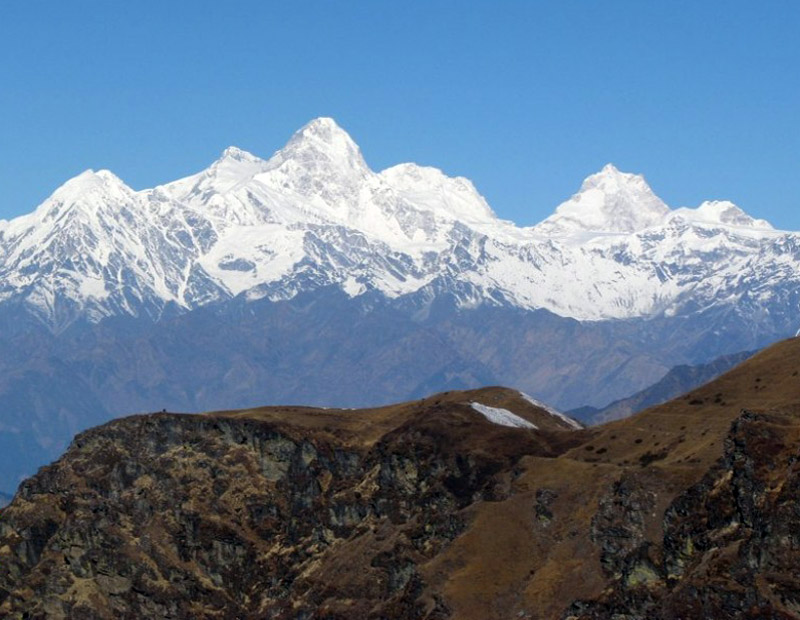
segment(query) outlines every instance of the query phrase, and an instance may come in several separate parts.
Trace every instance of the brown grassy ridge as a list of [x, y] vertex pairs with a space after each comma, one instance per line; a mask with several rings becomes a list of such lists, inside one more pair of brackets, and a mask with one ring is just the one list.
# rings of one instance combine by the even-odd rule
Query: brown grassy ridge
[[[715, 380], [680, 397], [626, 419], [571, 433], [567, 451], [553, 456], [526, 456], [520, 460], [522, 471], [514, 481], [514, 493], [505, 501], [478, 503], [469, 509], [470, 527], [447, 550], [423, 568], [431, 591], [442, 589], [455, 617], [467, 619], [505, 618], [510, 610], [540, 618], [556, 617], [572, 600], [596, 598], [607, 586], [607, 581], [598, 570], [599, 552], [589, 535], [600, 497], [628, 470], [644, 480], [655, 496], [655, 504], [645, 525], [648, 538], [657, 544], [662, 534], [663, 512], [679, 493], [697, 481], [722, 454], [725, 435], [742, 410], [800, 412], [800, 339], [793, 338], [775, 344]], [[356, 411], [268, 408], [220, 414], [275, 421], [290, 419], [296, 426], [348, 435], [349, 440], [370, 443], [418, 416], [432, 416], [431, 408], [460, 406], [473, 401], [509, 409], [544, 428], [556, 429], [552, 416], [535, 411], [516, 391], [498, 387], [464, 392], [451, 392], [408, 403]], [[537, 527], [536, 496], [544, 490], [557, 496], [549, 509], [553, 515], [546, 526]], [[491, 449], [504, 450], [503, 444]]]
[[[600, 495], [629, 471], [655, 495], [654, 505], [646, 517], [645, 529], [647, 538], [657, 545], [661, 541], [664, 510], [679, 493], [698, 481], [722, 454], [724, 441], [732, 423], [744, 409], [767, 412], [778, 411], [789, 416], [794, 434], [800, 429], [800, 339], [793, 338], [775, 344], [715, 380], [683, 396], [620, 421], [581, 431], [581, 442], [556, 458], [527, 457], [523, 459], [524, 473], [517, 479], [517, 492], [505, 502], [475, 505], [471, 528], [427, 568], [432, 579], [439, 576], [456, 617], [465, 619], [500, 618], [511, 609], [538, 618], [556, 618], [574, 599], [594, 599], [609, 585], [598, 569], [599, 549], [589, 538]], [[534, 527], [536, 494], [544, 488], [558, 496], [550, 508], [554, 515], [547, 527]]]
[[[139, 600], [137, 588], [151, 588], [149, 596], [166, 610], [178, 595], [174, 583], [193, 584], [203, 617], [225, 617], [224, 611], [208, 616], [209, 602], [221, 611], [230, 606], [233, 594], [214, 581], [207, 565], [221, 543], [250, 559], [232, 574], [231, 583], [252, 579], [256, 563], [292, 586], [288, 601], [318, 610], [318, 617], [457, 618], [559, 618], [575, 600], [591, 601], [607, 596], [620, 571], [603, 567], [603, 542], [597, 538], [598, 521], [620, 519], [637, 543], [653, 543], [647, 559], [657, 565], [663, 556], [664, 513], [677, 497], [707, 476], [723, 455], [731, 427], [744, 409], [767, 414], [763, 432], [782, 435], [785, 441], [764, 440], [765, 450], [780, 451], [785, 465], [800, 436], [800, 338], [773, 345], [707, 385], [627, 419], [576, 432], [511, 389], [496, 387], [444, 394], [384, 407], [350, 410], [290, 406], [214, 412], [197, 416], [154, 415], [116, 421], [80, 436], [65, 457], [44, 471], [2, 514], [5, 525], [0, 536], [0, 560], [16, 567], [1, 579], [8, 595], [0, 611], [40, 610], [58, 611], [64, 596], [98, 611], [85, 617], [110, 617]], [[311, 529], [294, 543], [282, 519], [247, 514], [254, 507], [276, 505], [287, 515], [299, 493], [316, 485], [321, 493], [309, 495], [322, 525], [340, 532], [325, 542]], [[273, 442], [272, 433], [291, 444], [299, 478], [265, 477], [246, 431], [235, 441], [231, 438], [247, 426]], [[107, 531], [102, 519], [121, 522], [116, 533], [130, 557], [151, 569], [145, 576], [117, 575], [113, 555], [86, 542]], [[304, 442], [332, 461], [340, 450], [360, 459], [365, 468], [337, 481], [311, 456], [303, 466]], [[473, 402], [509, 410], [538, 426], [539, 430], [507, 428], [490, 423], [470, 407]], [[28, 566], [30, 534], [69, 537], [73, 564], [64, 564], [63, 549], [44, 545], [35, 566]], [[196, 548], [209, 550], [188, 560], [176, 551], [176, 532], [185, 537], [185, 515], [198, 519]], [[252, 592], [237, 600], [242, 610], [257, 609], [292, 618], [291, 609], [277, 610], [255, 580]], [[344, 505], [366, 509], [366, 517], [344, 527], [328, 524], [328, 511]], [[397, 591], [382, 589], [400, 560], [413, 562], [417, 576]], [[446, 527], [450, 514], [464, 526], [451, 538], [433, 533], [429, 541], [424, 514], [435, 520], [435, 528]], [[456, 481], [461, 456], [475, 481]], [[87, 557], [99, 559], [105, 573], [93, 579]], [[764, 476], [779, 491], [784, 467]], [[392, 473], [388, 491], [380, 489], [380, 472]], [[387, 501], [387, 511], [369, 513], [368, 505]], [[151, 515], [149, 496], [166, 508]], [[630, 492], [631, 502], [613, 492], [621, 485]], [[449, 490], [431, 494], [420, 482]], [[429, 507], [424, 502], [441, 500], [443, 509]], [[440, 470], [425, 472], [416, 467], [424, 463]], [[175, 509], [170, 492], [183, 498]], [[228, 560], [212, 570], [229, 571]], [[173, 582], [170, 571], [184, 580]]]

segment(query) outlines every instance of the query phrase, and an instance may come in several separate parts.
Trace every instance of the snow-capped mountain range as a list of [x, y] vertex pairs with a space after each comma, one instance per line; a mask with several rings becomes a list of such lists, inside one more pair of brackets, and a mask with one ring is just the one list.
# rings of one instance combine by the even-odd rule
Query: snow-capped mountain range
[[678, 364], [706, 364], [719, 356], [757, 348], [797, 332], [800, 303], [800, 237], [753, 218], [728, 201], [706, 202], [696, 208], [669, 208], [640, 177], [606, 165], [539, 225], [524, 228], [498, 218], [470, 181], [410, 163], [374, 172], [352, 139], [329, 118], [308, 123], [268, 160], [232, 147], [203, 172], [151, 189], [135, 191], [109, 171], [87, 171], [68, 181], [33, 212], [0, 225], [0, 491], [12, 491], [21, 477], [57, 456], [76, 431], [134, 411], [196, 411], [286, 403], [357, 407], [417, 399], [435, 392], [505, 384], [564, 410], [589, 405], [598, 408], [647, 388]]
[[453, 294], [461, 306], [491, 304], [547, 310], [562, 316], [590, 320], [679, 315], [722, 304], [759, 306], [776, 299], [793, 300], [800, 267], [800, 238], [794, 233], [779, 231], [727, 201], [706, 202], [696, 208], [671, 209], [655, 195], [642, 176], [620, 172], [611, 163], [584, 181], [580, 190], [537, 226], [521, 227], [497, 217], [469, 179], [448, 177], [437, 169], [408, 163], [375, 172], [366, 164], [358, 146], [331, 118], [318, 118], [299, 130], [283, 148], [266, 160], [231, 146], [203, 172], [151, 189], [135, 191], [109, 171], [88, 171], [68, 181], [32, 213], [0, 223], [0, 303], [20, 302], [55, 331], [82, 317], [93, 322], [117, 314], [157, 318], [167, 309], [186, 310], [238, 296], [279, 300], [324, 286], [336, 285], [352, 297], [375, 290], [390, 298], [414, 294], [422, 305], [444, 291]]

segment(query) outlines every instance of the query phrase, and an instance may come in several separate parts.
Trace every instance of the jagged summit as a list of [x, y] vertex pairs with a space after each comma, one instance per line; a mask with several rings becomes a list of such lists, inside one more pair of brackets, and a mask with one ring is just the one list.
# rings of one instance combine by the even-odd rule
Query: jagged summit
[[561, 234], [585, 231], [608, 233], [629, 233], [638, 231], [661, 223], [671, 209], [654, 193], [642, 175], [621, 172], [610, 162], [598, 172], [588, 177], [584, 180], [578, 193], [557, 207], [556, 212], [537, 226], [541, 233]]
[[251, 153], [235, 146], [228, 146], [222, 153], [218, 161], [219, 162], [226, 161], [249, 162], [258, 161], [260, 162], [264, 160]]
[[71, 196], [80, 194], [80, 193], [97, 189], [113, 187], [127, 187], [123, 181], [109, 170], [103, 169], [96, 171], [92, 169], [88, 169], [68, 180], [53, 192], [51, 198]]
[[360, 149], [347, 132], [343, 129], [331, 118], [323, 117], [312, 120], [296, 132], [284, 147], [269, 160], [271, 168], [278, 168], [290, 162], [289, 167], [299, 166], [316, 173], [323, 172], [323, 168], [332, 167], [341, 172], [354, 171], [361, 173], [369, 169], [362, 155]]
[[296, 132], [295, 135], [301, 135], [307, 138], [312, 136], [324, 141], [331, 143], [337, 140], [342, 139], [352, 142], [352, 140], [347, 132], [331, 117], [318, 117], [310, 121]]
[[387, 168], [380, 173], [380, 177], [394, 189], [408, 196], [410, 200], [425, 204], [432, 211], [445, 214], [459, 221], [475, 223], [493, 223], [497, 221], [497, 217], [489, 205], [470, 180], [463, 177], [449, 177], [438, 168], [410, 163], [404, 163]]
[[224, 194], [250, 180], [257, 174], [267, 169], [268, 165], [266, 161], [251, 153], [235, 146], [230, 146], [223, 150], [219, 158], [203, 171], [156, 188], [150, 191], [158, 196], [166, 198], [174, 198], [181, 201], [193, 200], [199, 198], [204, 201], [218, 194]]
[[323, 117], [312, 120], [294, 133], [284, 148], [277, 152], [285, 156], [315, 153], [333, 157], [343, 157], [357, 154], [360, 158], [360, 149], [351, 136], [332, 119]]
[[222, 177], [229, 181], [235, 179], [240, 180], [247, 177], [251, 177], [258, 173], [267, 169], [268, 165], [267, 161], [249, 152], [234, 146], [230, 146], [223, 151], [219, 159], [212, 163], [203, 173], [206, 177]]
[[[95, 304], [94, 316], [124, 314], [157, 316], [168, 303], [186, 310], [241, 294], [251, 298], [283, 299], [321, 287], [338, 287], [352, 297], [371, 290], [393, 298], [414, 294], [429, 301], [438, 295], [452, 295], [458, 305], [506, 304], [525, 309], [546, 309], [562, 316], [592, 320], [653, 316], [723, 300], [731, 304], [749, 290], [746, 278], [760, 283], [786, 270], [771, 244], [777, 234], [766, 222], [753, 219], [730, 202], [713, 202], [673, 212], [658, 198], [641, 175], [626, 173], [609, 164], [585, 179], [579, 190], [540, 225], [525, 229], [499, 219], [468, 178], [448, 176], [438, 169], [406, 162], [376, 173], [368, 167], [356, 142], [331, 118], [316, 118], [294, 133], [285, 146], [266, 160], [232, 145], [204, 171], [164, 185], [135, 192], [109, 171], [87, 171], [64, 184], [35, 213], [4, 223], [0, 229], [0, 303], [13, 299], [29, 305], [49, 324], [56, 322], [53, 308], [63, 303], [69, 308], [58, 320], [68, 325]], [[757, 262], [746, 262], [763, 247], [770, 246]], [[710, 256], [706, 238], [720, 248]], [[80, 247], [81, 261], [73, 260]]]

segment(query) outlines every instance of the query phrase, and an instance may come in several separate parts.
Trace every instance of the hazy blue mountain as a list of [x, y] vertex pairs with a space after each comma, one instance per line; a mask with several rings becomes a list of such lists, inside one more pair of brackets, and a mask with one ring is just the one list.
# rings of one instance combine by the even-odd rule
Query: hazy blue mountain
[[673, 368], [656, 383], [630, 396], [613, 402], [602, 408], [585, 406], [572, 410], [570, 414], [587, 424], [593, 425], [627, 417], [649, 407], [663, 403], [692, 390], [716, 378], [753, 355], [753, 350], [721, 356], [705, 364], [693, 365], [682, 364]]

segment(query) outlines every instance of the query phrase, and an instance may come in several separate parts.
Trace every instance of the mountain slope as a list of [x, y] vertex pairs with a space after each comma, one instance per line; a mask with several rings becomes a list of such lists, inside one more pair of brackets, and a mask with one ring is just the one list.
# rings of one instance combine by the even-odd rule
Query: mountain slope
[[472, 404], [511, 409], [533, 422], [558, 425], [560, 418], [530, 404], [516, 392], [497, 388], [437, 395], [424, 400], [367, 411], [271, 408], [193, 416], [162, 414], [126, 418], [81, 434], [63, 458], [24, 484], [0, 520], [0, 608], [4, 613], [75, 617], [153, 616], [254, 617], [510, 618], [706, 617], [787, 619], [797, 615], [799, 472], [795, 462], [800, 439], [800, 339], [779, 343], [690, 394], [622, 421], [584, 430], [514, 428], [489, 422]]
[[[494, 488], [493, 475], [524, 453], [552, 454], [570, 440], [572, 425], [529, 402], [516, 391], [492, 388], [466, 393], [449, 393], [382, 409], [357, 411], [282, 407], [199, 416], [154, 415], [129, 418], [81, 435], [74, 444], [80, 460], [60, 463], [42, 472], [43, 487], [31, 481], [31, 505], [47, 524], [26, 544], [30, 531], [13, 517], [15, 506], [4, 510], [0, 536], [21, 537], [3, 549], [30, 547], [34, 566], [5, 554], [0, 574], [0, 601], [4, 615], [29, 611], [54, 617], [137, 615], [143, 617], [189, 616], [214, 617], [294, 617], [323, 612], [329, 617], [412, 616], [437, 603], [416, 601], [422, 581], [415, 564], [434, 555], [465, 527], [457, 511], [473, 502], [475, 494], [490, 496], [504, 491]], [[474, 409], [475, 402], [494, 408], [508, 408], [546, 431], [531, 432], [492, 423]], [[79, 485], [89, 502], [51, 503], [46, 510], [39, 500], [82, 471], [87, 474]], [[15, 587], [13, 574], [65, 585], [69, 593], [63, 598], [39, 587], [33, 597]], [[121, 543], [115, 558], [98, 555], [90, 539]], [[108, 528], [91, 516], [103, 494], [110, 502], [103, 511]], [[130, 535], [148, 539], [147, 549], [123, 542]], [[415, 518], [418, 500], [428, 506], [424, 523]], [[48, 551], [60, 539], [67, 555]], [[133, 487], [117, 496], [118, 480], [126, 487], [135, 480]], [[105, 489], [94, 488], [96, 475], [107, 481]], [[304, 582], [302, 596], [286, 587]], [[169, 572], [178, 591], [161, 580]], [[184, 542], [173, 548], [173, 536]], [[336, 547], [342, 555], [326, 553]]]
[[749, 351], [721, 356], [703, 365], [680, 365], [673, 368], [656, 383], [626, 398], [616, 401], [601, 409], [586, 407], [570, 413], [590, 424], [598, 424], [627, 417], [646, 408], [663, 403], [689, 391], [717, 377], [752, 356], [754, 352]]

